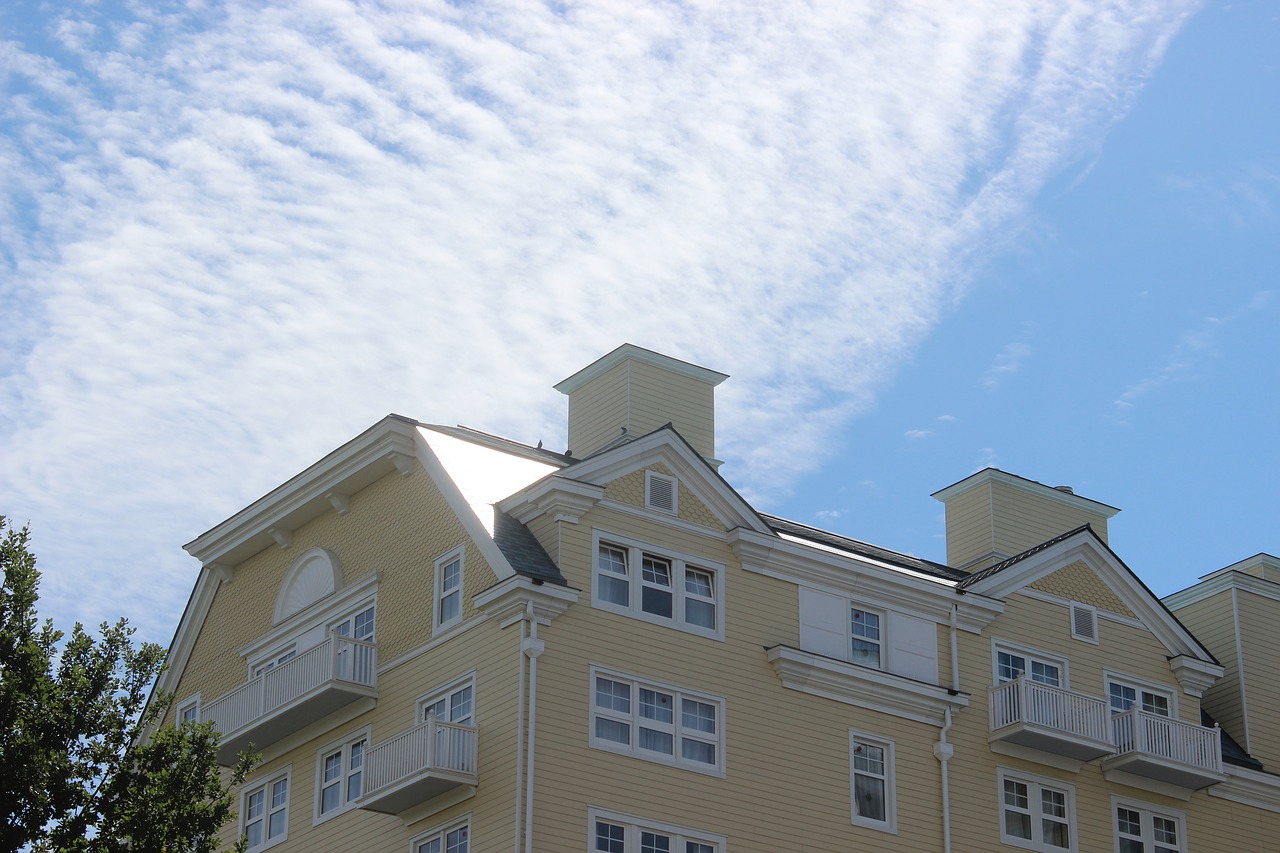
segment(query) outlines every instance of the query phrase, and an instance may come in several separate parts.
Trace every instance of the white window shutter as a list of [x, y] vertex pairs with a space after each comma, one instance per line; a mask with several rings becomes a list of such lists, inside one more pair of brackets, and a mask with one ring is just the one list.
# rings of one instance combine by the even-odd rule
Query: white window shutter
[[844, 597], [823, 592], [800, 586], [799, 590], [800, 628], [800, 645], [803, 650], [843, 660], [848, 660], [850, 644], [850, 610], [848, 600]]
[[938, 649], [937, 626], [935, 622], [891, 611], [888, 615], [887, 638], [890, 644], [890, 652], [886, 668], [899, 675], [931, 683], [938, 683]]

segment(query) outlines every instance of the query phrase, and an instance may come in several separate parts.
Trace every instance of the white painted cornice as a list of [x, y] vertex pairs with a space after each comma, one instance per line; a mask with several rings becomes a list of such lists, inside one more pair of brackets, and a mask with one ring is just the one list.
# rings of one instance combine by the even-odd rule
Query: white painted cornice
[[489, 588], [474, 597], [474, 604], [490, 618], [499, 622], [503, 628], [525, 617], [531, 605], [534, 618], [539, 624], [547, 625], [578, 600], [579, 594], [578, 590], [563, 586], [537, 581], [526, 576], [516, 575]]
[[934, 498], [945, 503], [965, 493], [992, 483], [997, 483], [1048, 499], [1079, 510], [1083, 510], [1109, 519], [1120, 512], [1118, 508], [1057, 488], [994, 468], [986, 468], [933, 494]]
[[1237, 589], [1275, 601], [1280, 601], [1280, 584], [1235, 570], [1218, 570], [1195, 585], [1166, 597], [1163, 602], [1171, 609], [1177, 610], [1188, 605], [1196, 603], [1219, 593]]
[[1170, 668], [1181, 685], [1184, 692], [1198, 699], [1224, 674], [1224, 667], [1218, 664], [1206, 661], [1186, 654], [1173, 656], [1169, 661]]
[[940, 727], [944, 726], [946, 708], [957, 710], [968, 705], [969, 695], [882, 671], [859, 666], [785, 646], [775, 646], [766, 650], [767, 658], [785, 687], [851, 705]]
[[414, 457], [415, 422], [396, 415], [390, 415], [242, 510], [185, 545], [185, 550], [205, 564], [216, 562], [233, 566], [279, 541], [273, 531], [287, 542], [290, 532], [334, 507], [329, 494], [350, 495], [394, 470], [407, 473], [403, 459]]
[[1280, 776], [1227, 764], [1224, 768], [1227, 779], [1208, 788], [1209, 795], [1229, 800], [1275, 813], [1280, 813]]
[[630, 344], [625, 343], [554, 386], [556, 390], [568, 395], [592, 380], [627, 360], [632, 360], [652, 365], [708, 384], [714, 387], [726, 380], [728, 375]]
[[549, 516], [555, 521], [565, 521], [574, 524], [603, 497], [605, 491], [603, 487], [556, 474], [545, 478], [498, 503], [499, 509], [507, 513], [523, 524], [543, 515]]
[[728, 532], [728, 542], [745, 569], [792, 583], [838, 592], [870, 604], [876, 604], [943, 624], [949, 623], [952, 607], [957, 607], [957, 627], [978, 634], [1005, 609], [1002, 602], [980, 595], [957, 595], [954, 581], [929, 578], [918, 572], [904, 570], [855, 555], [738, 528]]

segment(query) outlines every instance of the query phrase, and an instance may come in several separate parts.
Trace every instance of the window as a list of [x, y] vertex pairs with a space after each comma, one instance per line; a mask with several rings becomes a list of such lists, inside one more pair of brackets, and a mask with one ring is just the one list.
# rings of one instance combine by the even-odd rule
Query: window
[[1170, 692], [1131, 681], [1108, 678], [1108, 692], [1111, 714], [1125, 713], [1137, 704], [1142, 711], [1164, 717], [1170, 717], [1172, 704]]
[[593, 597], [595, 606], [688, 631], [718, 638], [722, 630], [719, 600], [722, 596], [723, 567], [693, 558], [687, 558], [619, 538], [601, 539], [597, 537]]
[[593, 747], [709, 773], [722, 772], [723, 728], [723, 700], [674, 687], [647, 682], [592, 667], [591, 671], [592, 717], [590, 743]]
[[257, 677], [296, 657], [297, 652], [296, 648], [291, 647], [286, 650], [281, 650], [276, 652], [267, 660], [254, 665], [252, 669], [252, 677]]
[[450, 627], [460, 621], [462, 613], [463, 577], [463, 550], [459, 548], [435, 561], [434, 575], [435, 597], [434, 630], [438, 631]]
[[1184, 818], [1181, 813], [1158, 810], [1145, 804], [1113, 799], [1118, 853], [1186, 853], [1185, 836], [1183, 829]]
[[1039, 851], [1074, 850], [1075, 822], [1074, 790], [1071, 786], [1052, 780], [1000, 770], [1001, 820], [1001, 842]]
[[316, 811], [318, 820], [326, 819], [349, 809], [362, 793], [363, 786], [364, 754], [368, 744], [368, 734], [367, 730], [342, 743], [320, 750], [317, 769], [317, 798]]
[[425, 721], [430, 713], [435, 713], [437, 720], [472, 726], [474, 722], [474, 675], [472, 674], [432, 694], [419, 703], [420, 710], [419, 717], [420, 721]]
[[200, 714], [200, 695], [199, 694], [189, 698], [177, 706], [176, 714], [176, 718], [179, 725], [190, 723], [198, 723]]
[[852, 800], [852, 823], [863, 826], [892, 832], [896, 832], [895, 787], [894, 778], [894, 743], [890, 740], [850, 731], [850, 757]]
[[289, 775], [288, 770], [263, 783], [250, 785], [243, 790], [241, 805], [241, 833], [247, 840], [247, 849], [252, 851], [261, 850], [287, 839], [289, 794]]
[[881, 646], [881, 617], [879, 613], [854, 606], [851, 610], [851, 647], [850, 662], [879, 669], [882, 663]]
[[607, 853], [720, 853], [724, 849], [725, 839], [719, 836], [591, 808], [589, 811], [591, 850]]
[[1066, 664], [1063, 660], [1031, 650], [1004, 645], [996, 645], [994, 654], [996, 683], [1003, 683], [1024, 677], [1031, 681], [1054, 687], [1066, 687]]
[[411, 844], [411, 853], [470, 853], [470, 820], [469, 816], [461, 821], [433, 829], [415, 839]]
[[677, 514], [678, 508], [678, 493], [677, 482], [675, 478], [659, 474], [646, 469], [646, 507], [670, 514]]
[[357, 613], [341, 620], [332, 626], [331, 630], [341, 636], [350, 637], [360, 640], [372, 640], [374, 636], [374, 624], [375, 608], [371, 605]]

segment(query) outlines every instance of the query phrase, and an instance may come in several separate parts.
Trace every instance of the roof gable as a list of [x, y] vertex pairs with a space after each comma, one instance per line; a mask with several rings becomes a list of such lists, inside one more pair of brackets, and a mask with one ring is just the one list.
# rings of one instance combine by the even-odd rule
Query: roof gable
[[1022, 553], [968, 577], [959, 584], [958, 591], [1001, 599], [1029, 588], [1066, 598], [1080, 599], [1068, 594], [1078, 590], [1098, 600], [1083, 602], [1124, 615], [1131, 614], [1164, 645], [1171, 657], [1186, 656], [1221, 672], [1216, 659], [1177, 619], [1089, 526], [1086, 525], [1053, 538]]

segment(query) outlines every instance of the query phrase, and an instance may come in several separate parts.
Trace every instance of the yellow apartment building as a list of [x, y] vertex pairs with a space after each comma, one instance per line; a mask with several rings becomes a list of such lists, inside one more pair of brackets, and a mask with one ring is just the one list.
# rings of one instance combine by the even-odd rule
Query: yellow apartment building
[[1046, 851], [1175, 853], [1280, 849], [1280, 668], [1274, 654], [1280, 604], [1280, 560], [1262, 555], [1226, 569], [1162, 603], [1106, 544], [1113, 506], [990, 468], [937, 492], [947, 514], [947, 566], [755, 511], [716, 471], [713, 395], [726, 375], [627, 344], [554, 386], [569, 398], [567, 453], [391, 415], [185, 546], [202, 566], [159, 687], [175, 696], [174, 716], [212, 722], [223, 734], [223, 762], [251, 743], [264, 757], [239, 793], [239, 819], [224, 836], [247, 836], [251, 851], [726, 853], [790, 851]]

